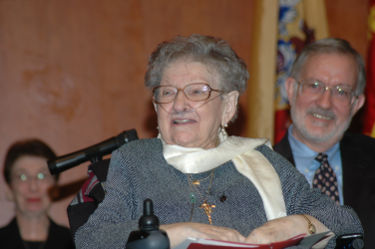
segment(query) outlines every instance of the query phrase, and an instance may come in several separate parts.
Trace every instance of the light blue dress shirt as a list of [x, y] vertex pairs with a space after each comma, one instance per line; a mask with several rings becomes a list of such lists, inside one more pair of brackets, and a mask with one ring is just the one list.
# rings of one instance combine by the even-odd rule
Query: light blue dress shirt
[[[311, 187], [315, 171], [320, 167], [320, 163], [314, 158], [319, 154], [312, 150], [307, 146], [303, 143], [299, 141], [293, 136], [292, 131], [292, 124], [288, 129], [288, 138], [292, 151], [293, 157], [297, 168], [303, 175], [304, 174]], [[341, 205], [343, 205], [343, 187], [342, 168], [342, 164], [339, 143], [337, 143], [327, 151], [320, 151], [327, 154], [329, 163], [336, 175], [338, 183], [339, 196]]]

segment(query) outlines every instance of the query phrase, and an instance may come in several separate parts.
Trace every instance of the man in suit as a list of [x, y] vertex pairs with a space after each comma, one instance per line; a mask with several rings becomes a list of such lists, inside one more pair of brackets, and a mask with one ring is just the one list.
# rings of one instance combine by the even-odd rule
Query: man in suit
[[337, 189], [330, 192], [324, 191], [339, 203], [351, 206], [357, 213], [363, 225], [365, 232], [365, 248], [375, 248], [375, 139], [363, 135], [345, 133], [353, 117], [359, 109], [364, 105], [365, 98], [363, 93], [366, 85], [364, 63], [358, 52], [353, 49], [347, 41], [339, 39], [327, 38], [313, 43], [305, 47], [295, 62], [285, 86], [291, 109], [291, 117], [293, 122], [284, 138], [273, 148], [296, 166], [299, 171], [305, 176], [312, 186], [320, 185], [315, 175], [317, 170], [321, 170], [322, 164], [316, 160], [317, 153], [326, 153], [328, 160], [328, 165], [334, 173], [330, 179], [336, 184]]

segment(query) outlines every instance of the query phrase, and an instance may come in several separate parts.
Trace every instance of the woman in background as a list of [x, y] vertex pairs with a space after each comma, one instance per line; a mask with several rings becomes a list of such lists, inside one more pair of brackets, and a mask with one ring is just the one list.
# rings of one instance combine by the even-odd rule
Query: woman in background
[[51, 205], [52, 201], [49, 194], [52, 189], [57, 184], [57, 176], [52, 176], [48, 171], [47, 161], [55, 158], [56, 156], [52, 149], [48, 145], [41, 141], [36, 139], [31, 139], [15, 142], [8, 150], [5, 160], [3, 171], [4, 177], [8, 186], [7, 191], [7, 196], [15, 203], [15, 216], [8, 225], [0, 229], [0, 243], [2, 249], [74, 249], [74, 244], [69, 229], [58, 225], [48, 216], [48, 211]]

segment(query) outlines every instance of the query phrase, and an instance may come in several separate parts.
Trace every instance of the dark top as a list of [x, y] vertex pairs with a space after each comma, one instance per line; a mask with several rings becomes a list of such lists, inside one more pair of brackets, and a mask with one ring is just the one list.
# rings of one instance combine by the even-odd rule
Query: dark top
[[[358, 215], [362, 223], [365, 233], [364, 239], [366, 248], [375, 248], [375, 164], [375, 139], [361, 134], [354, 134], [346, 133], [340, 143], [340, 150], [342, 163], [343, 179], [343, 184], [344, 204], [352, 207]], [[290, 161], [294, 166], [295, 164], [287, 133], [279, 143], [274, 146], [274, 149]]]
[[[38, 248], [45, 249], [75, 249], [74, 243], [68, 228], [58, 225], [50, 219], [50, 224], [48, 238], [46, 242], [43, 246]], [[21, 238], [18, 225], [15, 218], [8, 224], [4, 227], [0, 228], [0, 241], [1, 249], [29, 249], [24, 244]]]

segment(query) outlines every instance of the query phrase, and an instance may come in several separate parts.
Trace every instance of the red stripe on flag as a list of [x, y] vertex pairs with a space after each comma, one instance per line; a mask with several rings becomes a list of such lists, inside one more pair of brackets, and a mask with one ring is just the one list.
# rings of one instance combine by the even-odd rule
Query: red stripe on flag
[[275, 113], [275, 130], [274, 143], [276, 144], [283, 138], [286, 133], [288, 128], [291, 123], [291, 122], [288, 109], [283, 109], [285, 110], [277, 110]]
[[369, 32], [371, 36], [369, 46], [368, 54], [367, 75], [367, 83], [365, 93], [366, 97], [366, 101], [364, 113], [363, 132], [368, 135], [374, 134], [373, 131], [375, 123], [375, 41], [374, 37], [375, 27], [375, 1], [372, 1], [369, 16]]

